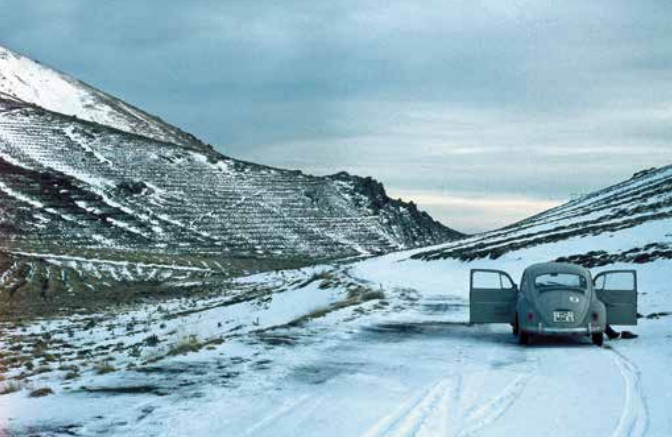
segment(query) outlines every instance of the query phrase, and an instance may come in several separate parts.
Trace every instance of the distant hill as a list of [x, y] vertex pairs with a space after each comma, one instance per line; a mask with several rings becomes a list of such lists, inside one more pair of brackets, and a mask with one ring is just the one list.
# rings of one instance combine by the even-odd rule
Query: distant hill
[[672, 259], [672, 165], [656, 169], [647, 169], [636, 173], [629, 179], [613, 186], [595, 192], [501, 229], [471, 237], [438, 249], [423, 251], [414, 255], [415, 259], [433, 260], [454, 258], [466, 261], [482, 259], [496, 259], [510, 253], [533, 250], [542, 261], [549, 257], [556, 260], [578, 263], [588, 267], [595, 267], [619, 262], [636, 263], [645, 263], [659, 259]]

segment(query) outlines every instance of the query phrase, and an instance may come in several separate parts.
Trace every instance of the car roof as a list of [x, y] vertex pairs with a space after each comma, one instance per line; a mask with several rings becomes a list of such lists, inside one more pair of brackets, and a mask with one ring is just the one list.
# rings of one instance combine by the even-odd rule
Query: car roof
[[527, 274], [535, 277], [542, 274], [551, 273], [571, 273], [590, 277], [590, 274], [589, 270], [581, 266], [575, 264], [555, 262], [545, 262], [531, 265], [525, 269], [525, 274]]

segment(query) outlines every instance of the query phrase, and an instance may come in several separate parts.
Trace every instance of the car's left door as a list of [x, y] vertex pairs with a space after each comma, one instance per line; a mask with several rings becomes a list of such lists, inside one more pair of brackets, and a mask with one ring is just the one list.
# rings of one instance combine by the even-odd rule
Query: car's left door
[[472, 269], [470, 272], [470, 323], [512, 323], [517, 299], [518, 289], [509, 275], [504, 271], [485, 269]]
[[599, 273], [594, 279], [594, 289], [598, 299], [604, 303], [607, 311], [607, 323], [618, 325], [637, 325], [637, 275], [635, 270], [613, 270]]

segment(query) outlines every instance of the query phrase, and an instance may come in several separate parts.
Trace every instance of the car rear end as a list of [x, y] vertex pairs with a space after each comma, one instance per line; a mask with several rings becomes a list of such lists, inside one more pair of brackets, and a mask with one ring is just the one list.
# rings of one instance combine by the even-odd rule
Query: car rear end
[[593, 293], [590, 274], [577, 266], [567, 266], [552, 264], [547, 269], [539, 271], [532, 279], [531, 296], [527, 296], [530, 301], [525, 310], [524, 319], [520, 321], [521, 329], [531, 334], [557, 336], [580, 335], [591, 335], [603, 332], [606, 320], [604, 310], [593, 297]]

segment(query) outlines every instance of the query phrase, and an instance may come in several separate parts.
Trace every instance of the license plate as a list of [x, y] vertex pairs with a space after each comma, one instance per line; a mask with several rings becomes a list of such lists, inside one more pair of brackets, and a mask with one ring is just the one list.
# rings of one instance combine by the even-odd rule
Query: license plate
[[569, 323], [574, 322], [574, 313], [571, 311], [556, 311], [554, 312], [553, 313], [553, 318], [554, 322], [562, 322]]

